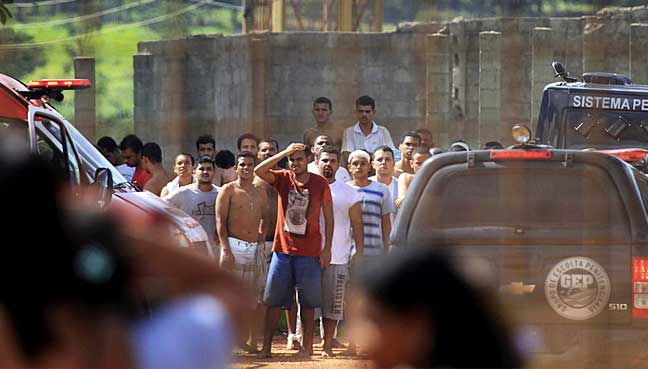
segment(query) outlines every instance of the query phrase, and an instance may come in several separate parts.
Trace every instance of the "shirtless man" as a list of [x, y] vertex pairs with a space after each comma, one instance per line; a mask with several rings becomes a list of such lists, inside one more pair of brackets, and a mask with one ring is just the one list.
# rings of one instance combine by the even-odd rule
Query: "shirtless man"
[[166, 171], [162, 165], [162, 154], [160, 146], [157, 144], [152, 142], [144, 145], [142, 149], [142, 163], [144, 170], [151, 174], [151, 178], [146, 183], [143, 189], [151, 192], [157, 195], [160, 196], [162, 190], [174, 177]]
[[174, 172], [177, 176], [164, 187], [161, 192], [161, 197], [166, 196], [171, 193], [183, 186], [193, 183], [194, 179], [193, 172], [194, 158], [190, 154], [186, 153], [182, 153], [175, 157], [174, 166]]
[[415, 148], [419, 146], [421, 140], [419, 135], [414, 131], [408, 131], [403, 136], [399, 145], [399, 149], [402, 154], [401, 159], [397, 162], [396, 162], [394, 167], [395, 175], [397, 178], [403, 173], [407, 173], [412, 174], [415, 172], [411, 166], [412, 154]]
[[303, 141], [306, 145], [313, 146], [316, 138], [320, 135], [325, 135], [331, 137], [334, 141], [330, 144], [335, 146], [339, 149], [341, 145], [344, 128], [337, 125], [329, 121], [332, 111], [332, 104], [331, 100], [325, 97], [318, 97], [313, 103], [313, 108], [312, 112], [316, 125], [306, 130], [303, 135]]
[[[238, 179], [223, 186], [220, 191], [216, 200], [216, 221], [218, 234], [221, 245], [221, 262], [224, 268], [232, 269], [248, 287], [255, 292], [256, 297], [260, 299], [265, 280], [261, 280], [259, 270], [263, 261], [263, 254], [259, 247], [265, 242], [264, 227], [262, 223], [267, 201], [265, 188], [254, 184], [255, 155], [248, 151], [243, 151], [237, 155], [236, 171], [238, 175]], [[255, 332], [260, 328], [262, 310], [259, 305], [251, 328], [248, 334], [248, 341], [242, 345], [246, 352], [257, 352]]]
[[[423, 163], [431, 157], [430, 148], [426, 146], [418, 146], [414, 151], [412, 157], [412, 167], [415, 173], [419, 170]], [[399, 208], [413, 179], [416, 174], [403, 173], [399, 179], [398, 186], [398, 197], [396, 201], [396, 207]]]

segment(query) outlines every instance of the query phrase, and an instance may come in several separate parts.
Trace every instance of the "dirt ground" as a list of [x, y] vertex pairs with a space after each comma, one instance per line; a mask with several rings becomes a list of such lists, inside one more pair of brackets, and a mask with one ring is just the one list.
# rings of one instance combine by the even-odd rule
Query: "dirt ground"
[[[370, 368], [369, 362], [366, 358], [358, 357], [337, 356], [334, 358], [322, 358], [321, 355], [322, 350], [318, 340], [316, 338], [314, 347], [315, 355], [309, 360], [294, 357], [297, 351], [291, 350], [286, 350], [286, 341], [285, 337], [276, 337], [273, 342], [272, 352], [273, 357], [269, 359], [257, 359], [255, 355], [242, 352], [236, 352], [233, 359], [232, 369], [288, 368], [311, 369], [319, 369], [332, 368], [349, 369], [353, 368], [366, 369]], [[345, 349], [334, 349], [334, 353], [339, 354]]]

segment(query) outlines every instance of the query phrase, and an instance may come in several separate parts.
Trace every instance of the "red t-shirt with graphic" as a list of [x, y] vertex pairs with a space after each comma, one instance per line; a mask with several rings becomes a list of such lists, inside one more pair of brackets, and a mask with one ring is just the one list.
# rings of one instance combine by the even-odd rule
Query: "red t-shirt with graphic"
[[275, 182], [273, 186], [278, 191], [278, 210], [273, 251], [296, 256], [310, 256], [317, 257], [321, 255], [322, 245], [322, 235], [320, 231], [320, 216], [322, 207], [332, 207], [332, 198], [328, 183], [324, 177], [310, 173], [308, 181], [303, 186], [296, 184], [294, 172], [286, 170], [271, 170], [275, 177]]
[[132, 180], [133, 182], [137, 182], [142, 189], [143, 189], [148, 181], [152, 178], [152, 174], [151, 174], [142, 168], [136, 168], [136, 169], [133, 175]]

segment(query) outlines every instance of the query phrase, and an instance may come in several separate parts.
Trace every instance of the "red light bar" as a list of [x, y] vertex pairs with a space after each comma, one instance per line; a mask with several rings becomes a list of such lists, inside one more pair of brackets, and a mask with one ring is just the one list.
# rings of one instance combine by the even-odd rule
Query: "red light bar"
[[536, 151], [514, 150], [491, 150], [490, 153], [490, 158], [493, 160], [504, 160], [519, 159], [542, 160], [551, 159], [552, 155], [551, 151]]
[[41, 80], [33, 80], [28, 83], [28, 89], [40, 89], [44, 88], [58, 90], [72, 90], [89, 88], [92, 84], [90, 80], [84, 79], [45, 79]]
[[648, 154], [648, 150], [635, 148], [633, 149], [627, 149], [605, 150], [601, 150], [600, 152], [615, 156], [622, 160], [626, 162], [638, 162], [644, 160]]

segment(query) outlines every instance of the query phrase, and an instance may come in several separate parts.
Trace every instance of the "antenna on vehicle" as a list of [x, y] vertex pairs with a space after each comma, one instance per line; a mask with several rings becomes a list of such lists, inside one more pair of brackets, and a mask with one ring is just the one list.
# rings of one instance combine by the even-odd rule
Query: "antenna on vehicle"
[[553, 62], [552, 63], [552, 67], [555, 73], [554, 77], [560, 77], [565, 81], [569, 83], [573, 82], [577, 82], [580, 80], [576, 77], [574, 77], [570, 76], [569, 72], [567, 72], [565, 68], [560, 62], [556, 61], [555, 61]]

